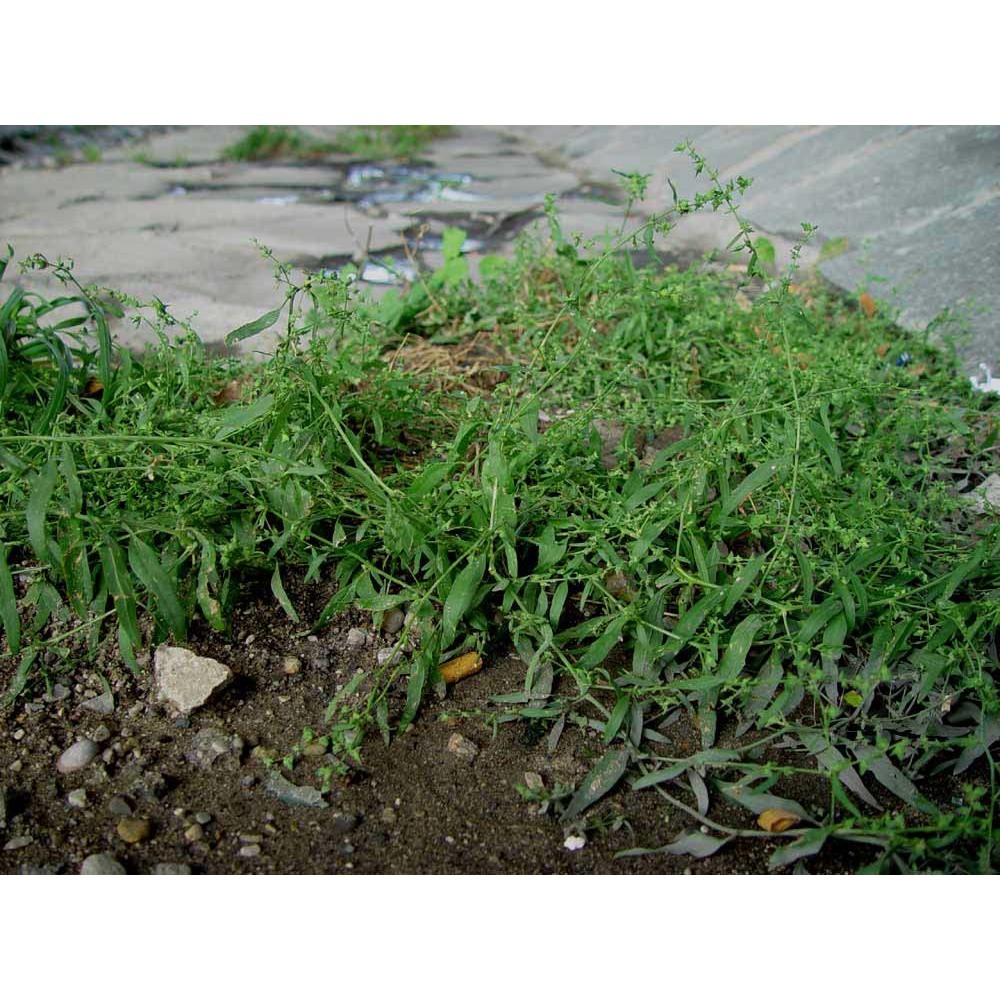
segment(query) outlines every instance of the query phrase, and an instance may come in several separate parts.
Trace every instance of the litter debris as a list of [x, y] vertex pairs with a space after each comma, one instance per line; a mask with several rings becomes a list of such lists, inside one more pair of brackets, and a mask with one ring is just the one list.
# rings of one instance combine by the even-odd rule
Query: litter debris
[[482, 660], [479, 654], [475, 652], [468, 652], [448, 661], [439, 668], [442, 679], [447, 683], [453, 683], [479, 671], [482, 666]]
[[982, 376], [981, 380], [970, 376], [970, 381], [974, 390], [982, 392], [987, 392], [1000, 393], [1000, 378], [994, 378], [988, 365], [982, 363], [978, 366]]

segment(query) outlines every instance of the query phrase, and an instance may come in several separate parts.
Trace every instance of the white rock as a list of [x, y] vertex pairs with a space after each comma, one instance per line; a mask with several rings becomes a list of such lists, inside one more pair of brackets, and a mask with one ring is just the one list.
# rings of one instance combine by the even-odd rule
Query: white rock
[[159, 700], [169, 702], [175, 709], [185, 714], [201, 706], [221, 687], [228, 683], [233, 675], [229, 667], [214, 659], [199, 656], [184, 648], [162, 645], [156, 649], [154, 660], [154, 672]]
[[65, 750], [59, 758], [56, 764], [56, 768], [60, 773], [67, 774], [77, 771], [88, 765], [97, 755], [100, 747], [93, 740], [82, 738]]
[[581, 835], [571, 835], [566, 838], [564, 842], [564, 847], [569, 851], [573, 852], [581, 850], [586, 844], [587, 842], [585, 837]]

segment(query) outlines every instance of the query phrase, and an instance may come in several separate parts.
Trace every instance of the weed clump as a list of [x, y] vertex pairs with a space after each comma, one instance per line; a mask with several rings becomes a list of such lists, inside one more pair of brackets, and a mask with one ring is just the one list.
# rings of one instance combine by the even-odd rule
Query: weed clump
[[[996, 636], [1000, 621], [1000, 525], [963, 496], [984, 481], [1000, 456], [997, 400], [972, 391], [948, 350], [900, 330], [874, 307], [845, 304], [814, 282], [770, 279], [760, 265], [768, 250], [736, 212], [744, 178], [724, 183], [696, 156], [711, 185], [634, 233], [593, 246], [565, 236], [550, 205], [548, 232], [525, 235], [511, 260], [483, 259], [479, 286], [469, 282], [460, 233], [446, 234], [444, 267], [376, 304], [358, 298], [351, 274], [299, 277], [275, 261], [284, 302], [229, 337], [234, 342], [284, 324], [269, 361], [210, 357], [192, 330], [170, 341], [173, 318], [155, 301], [145, 314], [161, 345], [141, 362], [110, 342], [103, 305], [57, 262], [74, 295], [54, 301], [14, 291], [2, 308], [4, 433], [0, 435], [0, 605], [17, 697], [42, 674], [41, 650], [65, 647], [70, 632], [95, 645], [112, 622], [127, 663], [148, 638], [182, 637], [193, 614], [224, 630], [241, 571], [266, 568], [277, 603], [297, 618], [282, 581], [289, 565], [337, 579], [338, 591], [313, 628], [347, 607], [407, 613], [395, 655], [352, 681], [329, 705], [327, 745], [343, 770], [358, 762], [366, 732], [405, 729], [455, 657], [511, 646], [525, 665], [523, 687], [497, 698], [497, 720], [530, 719], [555, 745], [566, 724], [598, 729], [608, 750], [561, 813], [568, 830], [623, 777], [688, 815], [705, 829], [659, 849], [705, 857], [737, 837], [770, 837], [775, 866], [797, 863], [836, 838], [873, 846], [879, 869], [989, 871], [996, 865], [994, 742], [1000, 737]], [[707, 262], [688, 270], [634, 266], [627, 251], [668, 232], [674, 218], [703, 207], [732, 212], [747, 259], [742, 289]], [[783, 779], [808, 772], [830, 788], [826, 807], [811, 810], [784, 794]], [[684, 757], [671, 754], [670, 728], [681, 715], [694, 721], [702, 745]], [[721, 796], [759, 816], [749, 829], [718, 823], [709, 810]], [[965, 782], [950, 805], [931, 798], [923, 782], [943, 770]], [[630, 202], [642, 196], [641, 177], [626, 174]], [[466, 363], [477, 344], [475, 383]]]
[[297, 127], [285, 126], [259, 125], [248, 131], [244, 137], [224, 150], [223, 157], [228, 160], [253, 162], [286, 158], [291, 159], [306, 159], [319, 157], [331, 151], [333, 147], [328, 143], [319, 140]]
[[336, 151], [367, 159], [409, 159], [419, 154], [430, 142], [449, 137], [454, 134], [454, 126], [442, 125], [358, 125], [337, 133], [332, 146]]

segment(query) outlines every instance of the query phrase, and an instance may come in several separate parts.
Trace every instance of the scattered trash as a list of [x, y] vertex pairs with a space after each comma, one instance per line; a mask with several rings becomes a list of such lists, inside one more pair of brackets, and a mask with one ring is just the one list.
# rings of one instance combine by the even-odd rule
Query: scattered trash
[[982, 376], [981, 380], [970, 376], [970, 381], [974, 390], [982, 392], [987, 392], [1000, 393], [1000, 378], [993, 378], [990, 367], [983, 362], [978, 366]]
[[904, 351], [897, 358], [895, 362], [895, 367], [903, 367], [909, 364], [912, 359], [911, 353]]
[[788, 810], [777, 808], [773, 808], [762, 811], [757, 820], [758, 826], [767, 832], [776, 833], [784, 832], [799, 823], [801, 818], [795, 813]]
[[453, 683], [478, 672], [482, 666], [482, 657], [476, 652], [469, 652], [449, 660], [439, 668], [443, 680], [447, 683]]
[[395, 285], [415, 281], [417, 277], [417, 270], [409, 261], [389, 258], [378, 261], [369, 261], [364, 264], [360, 276], [361, 280], [372, 284]]

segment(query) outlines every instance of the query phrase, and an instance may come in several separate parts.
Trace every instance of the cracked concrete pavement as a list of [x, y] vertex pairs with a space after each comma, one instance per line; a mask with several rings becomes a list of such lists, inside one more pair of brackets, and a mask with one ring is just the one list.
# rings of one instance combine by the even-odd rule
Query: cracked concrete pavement
[[[428, 267], [437, 262], [434, 238], [448, 223], [465, 227], [480, 252], [504, 253], [521, 228], [540, 216], [545, 194], [558, 196], [564, 231], [594, 236], [617, 231], [623, 218], [614, 170], [652, 173], [648, 198], [632, 213], [630, 227], [673, 204], [668, 176], [684, 198], [700, 189], [688, 158], [673, 151], [686, 138], [726, 177], [742, 174], [755, 179], [741, 206], [746, 219], [773, 241], [784, 260], [806, 220], [820, 227], [802, 260], [850, 294], [862, 286], [898, 307], [901, 324], [920, 330], [947, 309], [959, 310], [968, 327], [959, 349], [971, 373], [980, 361], [1000, 369], [1000, 127], [759, 126], [468, 126], [427, 149], [425, 169], [398, 175], [367, 175], [351, 157], [335, 156], [297, 165], [224, 163], [220, 152], [244, 132], [235, 126], [181, 128], [105, 151], [101, 161], [41, 170], [19, 165], [0, 168], [0, 246], [11, 243], [18, 259], [35, 252], [73, 258], [80, 280], [123, 290], [142, 299], [157, 296], [212, 343], [279, 302], [270, 267], [250, 240], [255, 238], [281, 258], [304, 267], [336, 266], [350, 259], [383, 258], [405, 269], [405, 244], [422, 224], [430, 233], [416, 256]], [[736, 231], [731, 216], [701, 212], [684, 220], [660, 246], [683, 260], [725, 245]], [[50, 276], [10, 269], [5, 279], [52, 291]], [[136, 344], [142, 335], [122, 324], [117, 335]], [[271, 341], [264, 334], [246, 346], [266, 351]], [[308, 126], [318, 136], [331, 135], [334, 126]]]

